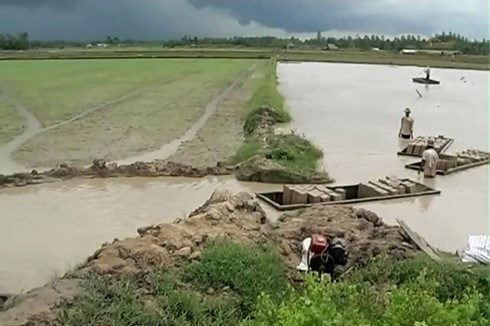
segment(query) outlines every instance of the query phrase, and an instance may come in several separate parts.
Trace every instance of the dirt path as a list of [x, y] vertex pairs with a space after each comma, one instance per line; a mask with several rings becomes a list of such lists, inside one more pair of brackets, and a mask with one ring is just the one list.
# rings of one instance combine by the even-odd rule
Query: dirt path
[[34, 137], [47, 131], [55, 129], [74, 122], [83, 118], [97, 111], [120, 104], [141, 94], [146, 90], [157, 85], [163, 85], [171, 82], [174, 80], [162, 80], [158, 82], [139, 88], [134, 91], [105, 103], [94, 107], [61, 122], [43, 128], [40, 122], [28, 108], [23, 105], [20, 101], [10, 95], [6, 86], [0, 83], [0, 97], [7, 98], [13, 101], [17, 113], [25, 119], [25, 125], [23, 133], [17, 136], [8, 143], [4, 145], [0, 145], [0, 166], [2, 167], [0, 173], [9, 173], [20, 172], [26, 169], [25, 167], [13, 160], [12, 156], [21, 146]]
[[11, 172], [18, 171], [23, 168], [11, 158], [11, 154], [16, 150], [24, 143], [42, 131], [42, 126], [39, 120], [21, 103], [16, 99], [10, 96], [5, 86], [0, 83], [0, 92], [2, 97], [8, 98], [13, 101], [17, 114], [25, 120], [24, 128], [23, 132], [5, 145], [0, 146], [0, 160], [2, 168], [2, 172]]
[[[255, 72], [240, 85], [233, 90], [225, 100], [221, 103], [219, 108], [208, 121], [204, 127], [198, 132], [195, 138], [182, 144], [174, 155], [168, 158], [170, 161], [183, 164], [189, 164], [196, 167], [209, 166], [221, 162], [226, 162], [234, 155], [243, 142], [243, 128], [244, 120], [250, 107], [248, 103], [253, 94], [263, 77], [260, 73]], [[219, 137], [215, 136], [217, 131], [219, 131]]]
[[235, 89], [243, 84], [244, 81], [248, 79], [255, 70], [257, 65], [255, 63], [216, 96], [206, 105], [204, 113], [199, 120], [195, 123], [180, 137], [172, 141], [161, 146], [158, 150], [131, 157], [117, 161], [118, 164], [129, 164], [135, 162], [150, 162], [156, 160], [163, 160], [167, 159], [176, 153], [183, 144], [194, 139], [201, 128], [203, 128], [209, 119], [218, 109], [221, 103], [226, 100]]

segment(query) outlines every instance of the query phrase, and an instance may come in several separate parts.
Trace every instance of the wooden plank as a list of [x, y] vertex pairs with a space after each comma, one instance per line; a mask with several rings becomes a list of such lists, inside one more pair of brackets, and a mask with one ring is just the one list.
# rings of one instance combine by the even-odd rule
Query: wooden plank
[[397, 219], [396, 220], [397, 222], [406, 234], [418, 247], [418, 248], [424, 252], [435, 261], [439, 261], [441, 259], [433, 249], [427, 242], [427, 241], [414, 231], [408, 227], [408, 226], [404, 221]]

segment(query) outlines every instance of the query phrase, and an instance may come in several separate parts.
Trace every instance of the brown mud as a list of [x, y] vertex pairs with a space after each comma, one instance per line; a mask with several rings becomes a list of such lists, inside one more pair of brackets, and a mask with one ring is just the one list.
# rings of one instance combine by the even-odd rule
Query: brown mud
[[95, 160], [91, 166], [87, 168], [70, 167], [66, 164], [62, 164], [56, 168], [41, 172], [34, 170], [29, 173], [18, 173], [10, 175], [4, 175], [0, 174], [0, 188], [11, 187], [18, 187], [53, 182], [68, 180], [76, 178], [98, 178], [125, 177], [163, 177], [163, 176], [199, 178], [210, 175], [228, 175], [233, 173], [233, 168], [220, 163], [214, 166], [196, 168], [191, 166], [167, 161], [140, 162], [124, 165], [118, 165], [115, 163], [107, 163], [103, 160]]
[[[263, 154], [259, 154], [244, 162], [235, 166], [229, 162], [218, 161], [214, 166], [196, 166], [165, 160], [156, 160], [152, 162], [138, 162], [127, 164], [107, 163], [102, 159], [94, 160], [92, 165], [87, 168], [74, 167], [64, 163], [57, 167], [40, 173], [35, 169], [28, 173], [16, 173], [8, 175], [0, 174], [0, 188], [13, 186], [18, 187], [67, 180], [77, 178], [140, 177], [159, 177], [166, 176], [198, 178], [211, 175], [226, 175], [235, 174], [238, 180], [243, 181], [270, 183], [326, 183], [332, 181], [325, 172], [319, 171], [313, 175], [305, 175], [289, 171], [284, 167], [269, 159], [265, 158]], [[275, 122], [273, 118], [274, 114], [274, 109], [263, 105], [260, 112], [260, 122], [254, 132], [254, 136], [263, 141], [266, 147], [267, 138], [274, 132]]]
[[105, 244], [75, 270], [41, 288], [35, 289], [24, 295], [10, 298], [0, 313], [0, 325], [22, 325], [29, 321], [37, 325], [53, 325], [56, 321], [60, 303], [72, 301], [82, 290], [79, 283], [91, 272], [108, 277], [123, 275], [143, 276], [147, 273], [156, 270], [171, 270], [179, 267], [186, 262], [199, 259], [203, 248], [212, 241], [227, 240], [237, 241], [246, 244], [268, 244], [278, 249], [283, 258], [289, 274], [293, 280], [302, 280], [301, 275], [295, 270], [300, 259], [301, 241], [313, 233], [320, 233], [330, 237], [342, 236], [348, 241], [349, 261], [346, 269], [355, 266], [363, 266], [371, 258], [381, 254], [387, 254], [394, 259], [401, 259], [412, 255], [416, 249], [402, 235], [400, 228], [385, 225], [380, 218], [373, 213], [348, 207], [319, 206], [285, 214], [275, 223], [271, 223], [257, 201], [249, 193], [240, 193], [233, 195], [227, 191], [215, 191], [205, 204], [191, 213], [189, 217], [177, 219], [174, 223], [149, 226], [138, 229], [139, 237], [113, 241]]

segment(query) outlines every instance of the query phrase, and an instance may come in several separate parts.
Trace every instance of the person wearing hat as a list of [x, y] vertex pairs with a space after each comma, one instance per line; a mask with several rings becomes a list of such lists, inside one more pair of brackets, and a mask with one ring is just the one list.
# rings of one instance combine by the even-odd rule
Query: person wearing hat
[[430, 178], [434, 178], [436, 175], [436, 170], [439, 157], [434, 147], [434, 139], [428, 139], [427, 143], [426, 148], [422, 154], [422, 161], [419, 170], [419, 175], [422, 168], [424, 171], [424, 177]]
[[413, 118], [409, 117], [411, 112], [409, 108], [406, 108], [404, 112], [405, 112], [405, 116], [401, 118], [401, 124], [398, 136], [403, 139], [413, 139], [413, 128], [414, 122]]
[[430, 67], [428, 66], [424, 69], [424, 73], [426, 74], [426, 80], [429, 80], [430, 78]]

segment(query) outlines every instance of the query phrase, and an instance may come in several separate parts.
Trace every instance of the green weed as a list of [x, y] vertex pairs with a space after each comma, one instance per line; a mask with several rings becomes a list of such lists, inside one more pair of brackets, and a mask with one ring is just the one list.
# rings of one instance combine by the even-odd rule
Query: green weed
[[229, 287], [238, 294], [243, 305], [245, 313], [248, 313], [260, 293], [267, 293], [275, 300], [281, 298], [287, 288], [287, 283], [284, 270], [281, 259], [275, 250], [268, 248], [247, 247], [239, 244], [231, 243], [221, 243], [212, 245], [203, 253], [202, 259], [198, 262], [193, 263], [186, 269], [185, 276], [186, 280], [192, 282], [201, 288], [206, 289], [210, 287], [217, 289], [225, 287]]
[[304, 175], [310, 175], [316, 172], [318, 161], [323, 158], [323, 152], [312, 144], [310, 141], [296, 134], [282, 134], [280, 135], [270, 135], [267, 140], [266, 154], [266, 158], [274, 161], [285, 167], [290, 171]]
[[259, 140], [258, 140], [254, 138], [248, 138], [250, 139], [245, 140], [237, 151], [232, 160], [234, 164], [246, 161], [247, 160], [256, 155], [261, 150], [262, 146]]

